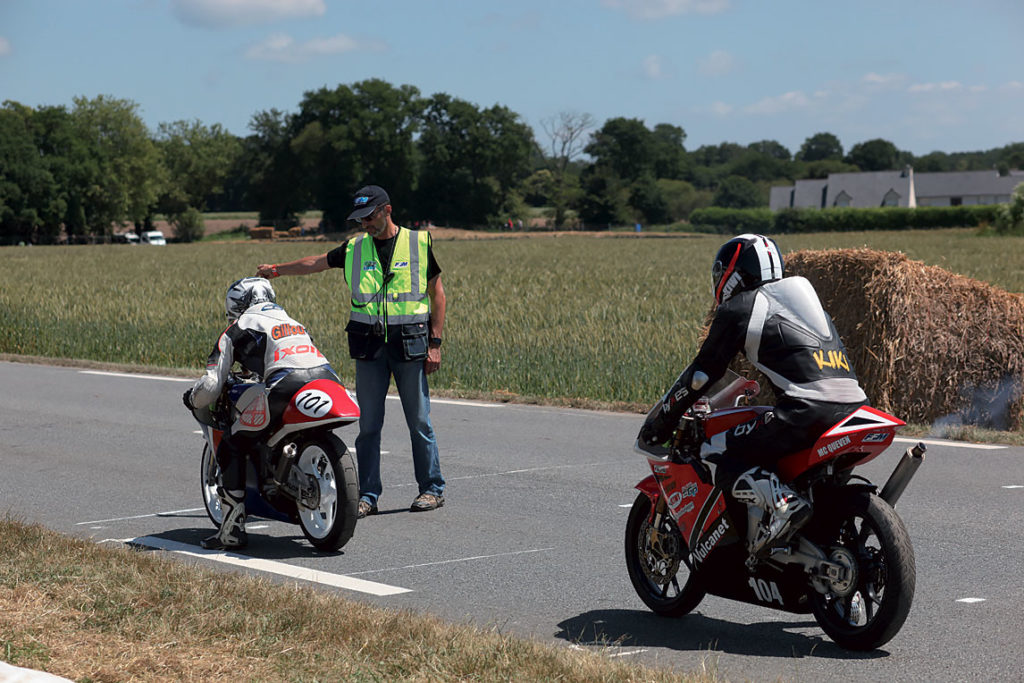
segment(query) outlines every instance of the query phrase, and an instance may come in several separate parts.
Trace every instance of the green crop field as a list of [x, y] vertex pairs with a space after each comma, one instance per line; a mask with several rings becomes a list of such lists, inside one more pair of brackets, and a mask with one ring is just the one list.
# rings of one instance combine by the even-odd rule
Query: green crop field
[[[695, 351], [710, 302], [710, 264], [723, 236], [678, 236], [658, 238], [564, 236], [523, 239], [437, 241], [435, 247], [448, 299], [442, 371], [432, 376], [432, 387], [465, 395], [508, 394], [526, 397], [648, 404], [657, 399]], [[201, 243], [153, 247], [129, 245], [0, 248], [0, 353], [89, 360], [200, 371], [216, 337], [224, 327], [223, 295], [229, 282], [254, 273], [257, 263], [288, 261], [335, 246], [309, 243]], [[1024, 292], [1024, 239], [981, 237], [968, 230], [819, 234], [778, 237], [783, 253], [802, 248], [870, 247], [905, 252], [910, 257], [1017, 292]], [[350, 384], [354, 378], [343, 329], [348, 316], [348, 295], [340, 269], [315, 275], [274, 280], [281, 305], [309, 328], [321, 349]]]

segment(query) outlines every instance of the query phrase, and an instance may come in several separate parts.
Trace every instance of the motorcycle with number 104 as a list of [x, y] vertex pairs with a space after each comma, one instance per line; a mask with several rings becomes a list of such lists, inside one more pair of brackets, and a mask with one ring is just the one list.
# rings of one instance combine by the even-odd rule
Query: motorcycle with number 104
[[[315, 379], [295, 391], [274, 430], [259, 439], [246, 464], [246, 514], [299, 525], [309, 542], [320, 550], [336, 551], [352, 538], [357, 520], [358, 484], [355, 466], [345, 443], [331, 430], [359, 420], [359, 406], [341, 383], [325, 379]], [[193, 415], [201, 426], [204, 439], [200, 468], [200, 484], [207, 514], [216, 527], [220, 526], [223, 514], [217, 490], [220, 483], [220, 469], [215, 454], [226, 429], [236, 433], [265, 431], [270, 422], [268, 391], [263, 384], [233, 373], [217, 401], [212, 406], [194, 410]]]
[[771, 408], [746, 404], [759, 390], [758, 384], [731, 372], [682, 417], [671, 448], [663, 454], [636, 447], [647, 458], [653, 474], [636, 485], [639, 492], [629, 515], [625, 536], [625, 554], [630, 580], [642, 601], [658, 615], [679, 617], [693, 611], [707, 593], [793, 613], [812, 613], [824, 632], [838, 645], [849, 650], [874, 650], [890, 640], [900, 630], [911, 608], [916, 580], [914, 553], [906, 528], [893, 507], [924, 458], [925, 446], [920, 443], [908, 449], [881, 490], [852, 470], [878, 456], [891, 445], [902, 420], [865, 405], [826, 431], [811, 447], [784, 457], [777, 463], [776, 474], [812, 505], [811, 518], [793, 533], [750, 557], [746, 544], [746, 525], [758, 523], [746, 507], [712, 482], [709, 469], [695, 452], [702, 440], [746, 424]]

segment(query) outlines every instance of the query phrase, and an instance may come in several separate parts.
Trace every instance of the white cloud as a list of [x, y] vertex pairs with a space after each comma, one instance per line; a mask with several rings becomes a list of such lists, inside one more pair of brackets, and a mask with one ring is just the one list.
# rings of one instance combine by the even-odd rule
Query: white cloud
[[657, 55], [649, 55], [643, 60], [642, 67], [644, 73], [646, 77], [653, 80], [657, 80], [664, 77], [664, 70], [661, 57]]
[[943, 81], [945, 82], [933, 83], [912, 84], [907, 91], [912, 93], [959, 90], [963, 88], [962, 84], [956, 81]]
[[879, 74], [871, 72], [864, 75], [861, 80], [867, 86], [886, 89], [900, 87], [906, 80], [906, 76], [902, 74]]
[[287, 19], [317, 17], [325, 15], [326, 9], [325, 0], [171, 0], [171, 11], [179, 20], [188, 25], [209, 28], [226, 28], [249, 25], [271, 23]]
[[711, 104], [710, 110], [712, 114], [722, 117], [729, 115], [733, 111], [733, 107], [725, 102], [717, 101]]
[[10, 55], [13, 51], [10, 41], [6, 38], [0, 35], [0, 57]]
[[247, 49], [245, 55], [248, 59], [289, 63], [298, 63], [308, 61], [315, 58], [340, 54], [361, 50], [382, 50], [387, 48], [383, 43], [368, 41], [360, 41], [343, 34], [325, 38], [315, 38], [299, 43], [287, 34], [275, 34]]
[[777, 114], [807, 108], [812, 102], [811, 98], [801, 91], [791, 91], [778, 96], [768, 97], [761, 100], [744, 108], [744, 113], [755, 114]]
[[1016, 81], [1010, 81], [1000, 86], [1000, 90], [1005, 91], [1020, 91], [1024, 90], [1024, 82]]
[[622, 9], [635, 18], [647, 20], [692, 13], [697, 14], [716, 14], [729, 10], [732, 0], [603, 0], [604, 6], [616, 9]]
[[735, 70], [737, 66], [737, 61], [733, 55], [726, 51], [722, 50], [716, 50], [704, 58], [698, 61], [698, 72], [706, 76], [716, 77], [725, 75]]

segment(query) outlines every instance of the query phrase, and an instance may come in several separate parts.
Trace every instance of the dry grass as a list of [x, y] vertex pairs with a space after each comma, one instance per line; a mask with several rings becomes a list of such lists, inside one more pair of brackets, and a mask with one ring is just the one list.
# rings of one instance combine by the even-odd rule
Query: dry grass
[[140, 551], [100, 546], [9, 519], [0, 521], [0, 635], [0, 658], [16, 665], [46, 671], [78, 681], [199, 681], [222, 680], [269, 681], [508, 681], [691, 681], [701, 683], [720, 680], [707, 674], [684, 676], [614, 661], [593, 652], [574, 650], [467, 626], [446, 624], [435, 618], [406, 612], [380, 609], [317, 590], [204, 569]]

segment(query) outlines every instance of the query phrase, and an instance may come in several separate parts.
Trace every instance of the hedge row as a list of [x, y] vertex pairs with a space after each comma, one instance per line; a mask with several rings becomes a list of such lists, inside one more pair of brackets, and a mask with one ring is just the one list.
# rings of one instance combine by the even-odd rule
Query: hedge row
[[994, 205], [904, 208], [900, 207], [811, 209], [805, 208], [787, 208], [776, 212], [766, 208], [740, 209], [729, 209], [714, 207], [695, 210], [689, 219], [695, 231], [724, 234], [755, 233], [760, 234], [889, 230], [930, 229], [956, 227], [974, 227], [994, 222], [1002, 205]]

